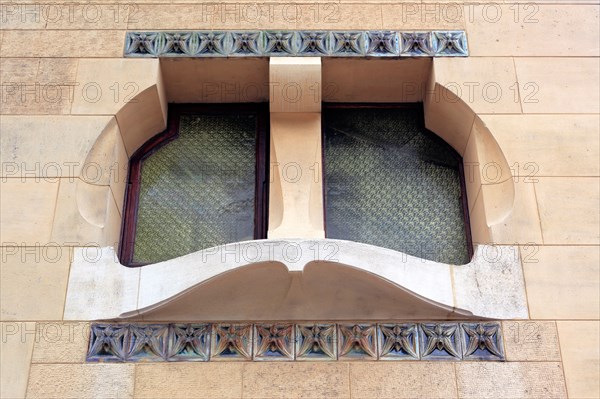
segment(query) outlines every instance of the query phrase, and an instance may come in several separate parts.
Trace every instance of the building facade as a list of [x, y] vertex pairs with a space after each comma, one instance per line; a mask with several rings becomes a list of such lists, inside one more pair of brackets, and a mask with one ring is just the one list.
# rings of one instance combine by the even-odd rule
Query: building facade
[[[596, 398], [600, 396], [600, 120], [599, 5], [597, 1], [403, 2], [148, 2], [1, 2], [0, 7], [1, 251], [2, 398], [39, 397], [212, 397], [399, 397]], [[153, 176], [168, 185], [163, 198], [146, 182]], [[200, 189], [190, 189], [198, 177], [214, 176]], [[191, 217], [201, 205], [214, 210]], [[239, 138], [224, 142], [224, 131]]]

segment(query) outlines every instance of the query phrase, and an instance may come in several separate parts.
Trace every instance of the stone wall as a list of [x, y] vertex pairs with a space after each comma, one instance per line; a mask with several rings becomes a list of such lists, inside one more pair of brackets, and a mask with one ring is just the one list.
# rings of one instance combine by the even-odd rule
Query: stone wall
[[[600, 187], [599, 12], [597, 1], [509, 2], [458, 5], [452, 2], [422, 0], [418, 2], [261, 3], [245, 2], [204, 3], [184, 2], [65, 2], [49, 5], [29, 1], [0, 3], [1, 157], [1, 316], [2, 398], [35, 397], [409, 397], [599, 397], [599, 384]], [[171, 29], [463, 29], [467, 31], [470, 57], [434, 60], [435, 80], [453, 92], [478, 116], [474, 119], [446, 113], [444, 120], [463, 125], [462, 133], [488, 129], [506, 157], [510, 172], [503, 184], [483, 184], [470, 197], [471, 213], [486, 215], [488, 224], [476, 233], [494, 243], [519, 246], [530, 320], [502, 321], [507, 362], [458, 362], [210, 363], [85, 364], [89, 320], [63, 321], [74, 246], [113, 245], [118, 241], [127, 158], [146, 139], [164, 128], [166, 102], [182, 91], [160, 92], [161, 79], [173, 79], [156, 60], [122, 60], [125, 31]], [[514, 187], [514, 203], [506, 212], [489, 206], [507, 195], [508, 186]], [[140, 106], [152, 109], [152, 118], [141, 118]], [[127, 105], [132, 96], [140, 95], [141, 102]], [[114, 75], [100, 78], [117, 63]], [[95, 170], [97, 164], [118, 166]], [[497, 177], [484, 175], [494, 183]]]

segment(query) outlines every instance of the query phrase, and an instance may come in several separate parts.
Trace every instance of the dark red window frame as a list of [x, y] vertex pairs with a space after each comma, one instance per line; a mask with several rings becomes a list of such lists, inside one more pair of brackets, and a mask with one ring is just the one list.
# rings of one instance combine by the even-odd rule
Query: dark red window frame
[[254, 234], [254, 239], [261, 239], [266, 238], [268, 225], [269, 145], [269, 107], [267, 103], [237, 103], [233, 104], [170, 104], [167, 129], [151, 138], [138, 149], [132, 156], [129, 162], [129, 166], [119, 250], [119, 258], [121, 263], [130, 267], [144, 266], [146, 264], [133, 262], [141, 177], [141, 170], [143, 161], [159, 149], [176, 139], [179, 135], [179, 124], [180, 116], [204, 114], [217, 115], [237, 115], [252, 114], [256, 116], [256, 152]]

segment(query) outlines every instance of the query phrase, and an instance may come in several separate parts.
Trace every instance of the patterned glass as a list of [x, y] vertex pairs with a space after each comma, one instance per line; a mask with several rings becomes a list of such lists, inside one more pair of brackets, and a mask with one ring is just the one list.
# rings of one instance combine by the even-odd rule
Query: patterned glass
[[328, 238], [351, 240], [388, 248], [430, 260], [453, 264], [464, 264], [469, 262], [462, 202], [459, 169], [460, 157], [436, 136], [424, 129], [422, 109], [409, 107], [405, 108], [325, 108], [326, 233]]
[[140, 263], [152, 263], [167, 260], [199, 250], [231, 242], [254, 239], [255, 178], [256, 156], [256, 117], [252, 115], [184, 115], [180, 117], [179, 137], [146, 158], [142, 164], [139, 200], [133, 261]]

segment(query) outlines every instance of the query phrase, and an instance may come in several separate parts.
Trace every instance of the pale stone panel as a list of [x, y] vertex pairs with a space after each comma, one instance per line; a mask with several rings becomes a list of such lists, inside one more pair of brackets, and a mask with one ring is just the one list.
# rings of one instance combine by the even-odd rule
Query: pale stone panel
[[0, 221], [0, 233], [3, 245], [26, 245], [47, 244], [50, 240], [59, 183], [59, 179], [11, 178], [0, 181]]
[[[515, 62], [519, 84], [521, 101], [524, 113], [555, 113], [559, 114], [570, 113], [597, 113], [600, 108], [600, 58], [584, 58], [566, 57], [564, 58], [515, 58]], [[570, 41], [573, 38], [567, 35]]]
[[532, 319], [596, 319], [600, 313], [600, 248], [596, 246], [547, 246], [537, 247], [533, 246], [528, 248], [522, 247], [521, 252], [527, 289], [528, 301]]
[[[115, 136], [114, 159], [114, 163], [111, 167], [110, 172], [110, 188], [115, 200], [116, 205], [120, 216], [123, 214], [123, 210], [125, 199], [125, 192], [127, 187], [127, 183], [129, 163], [129, 158], [121, 135], [117, 129], [117, 133]], [[112, 126], [118, 129], [118, 126], [114, 118]], [[120, 225], [120, 219], [119, 221], [119, 227]]]
[[2, 92], [2, 97], [0, 101], [0, 113], [4, 115], [11, 114], [19, 115], [26, 114], [48, 115], [61, 114], [67, 114], [70, 112], [71, 102], [75, 92], [75, 87], [73, 82], [41, 82], [37, 81], [21, 82], [8, 81], [3, 83]]
[[159, 61], [155, 59], [104, 59], [100, 60], [84, 58], [80, 60], [76, 79], [83, 94], [75, 97], [73, 108], [73, 114], [116, 114], [123, 106], [134, 101], [136, 97], [146, 89], [156, 84], [159, 71]]
[[382, 25], [382, 12], [380, 4], [366, 3], [331, 3], [330, 7], [322, 6], [317, 6], [309, 4], [302, 4], [295, 7], [290, 7], [294, 10], [286, 10], [287, 18], [296, 20], [296, 29], [311, 30], [317, 29], [328, 30], [353, 29], [358, 30], [362, 29], [367, 30], [372, 30], [381, 29]]
[[492, 318], [507, 319], [519, 319], [528, 317], [527, 302], [523, 274], [518, 247], [504, 246], [478, 246], [475, 250], [475, 254], [470, 264], [453, 267], [455, 304], [456, 307], [470, 310], [475, 315]]
[[109, 186], [99, 186], [86, 183], [80, 179], [66, 179], [61, 179], [61, 186], [58, 194], [51, 241], [74, 246], [100, 246], [113, 245], [118, 242], [120, 231], [120, 215], [113, 195]]
[[0, 83], [5, 84], [12, 82], [28, 82], [35, 81], [38, 71], [40, 60], [36, 58], [0, 58]]
[[[535, 183], [521, 180], [517, 182], [509, 181], [509, 183], [514, 185], [515, 195], [512, 210], [508, 216], [498, 223], [491, 226], [491, 235], [492, 241], [496, 244], [500, 244], [509, 245], [517, 243], [523, 245], [529, 243], [538, 244], [542, 244], [543, 242], [535, 193]], [[484, 191], [491, 186], [483, 186]], [[490, 192], [489, 195], [494, 195], [494, 192]]]
[[600, 176], [600, 115], [576, 115], [484, 115], [480, 116], [495, 137], [503, 151], [513, 172], [517, 178], [532, 181], [538, 176]]
[[270, 113], [290, 113], [294, 112], [313, 113], [317, 113], [321, 111], [321, 59], [318, 57], [271, 57], [269, 64], [269, 84], [271, 85], [270, 98]]
[[93, 246], [88, 248], [75, 248], [68, 285], [64, 316], [64, 320], [90, 320], [115, 317], [128, 310], [135, 309], [137, 305], [140, 268], [128, 268], [120, 265], [113, 249], [109, 247], [98, 248]]
[[30, 364], [35, 338], [36, 323], [32, 322], [5, 322], [0, 324], [1, 331], [0, 350], [0, 397], [5, 398], [12, 398], [16, 399], [25, 397], [29, 372]]
[[545, 244], [591, 244], [596, 245], [600, 243], [600, 233], [598, 229], [600, 222], [600, 179], [596, 178], [577, 177], [567, 178], [555, 178], [545, 177], [539, 178], [539, 182], [535, 186], [541, 221], [542, 233]]
[[509, 362], [505, 363], [495, 362], [462, 362], [455, 364], [456, 368], [458, 388], [458, 394], [460, 398], [474, 398], [478, 399], [487, 398], [567, 398], [562, 367], [559, 362]]
[[506, 357], [508, 361], [561, 361], [561, 356], [556, 325], [555, 321], [550, 321], [529, 320], [527, 321], [503, 321], [503, 334]]
[[[222, 4], [214, 3], [216, 4], [193, 4], [189, 5], [167, 4], [140, 4], [133, 8], [129, 16], [127, 27], [128, 30], [192, 30], [211, 29], [211, 20], [213, 9], [215, 13], [220, 9]], [[232, 7], [232, 14], [235, 14], [235, 7]]]
[[103, 60], [83, 59], [79, 62], [77, 77], [77, 82], [81, 90], [81, 96], [76, 95], [72, 108], [72, 114], [93, 114], [116, 115], [120, 131], [129, 156], [151, 137], [163, 130], [166, 126], [167, 106], [158, 59], [107, 59]]
[[152, 399], [159, 398], [242, 398], [242, 364], [235, 362], [229, 363], [211, 363], [145, 364], [137, 365], [135, 380], [135, 397]]
[[383, 363], [362, 362], [350, 364], [351, 397], [368, 399], [373, 398], [457, 398], [456, 379], [454, 365], [450, 363], [418, 362], [401, 363], [387, 362]]
[[164, 82], [166, 94], [169, 102], [182, 103], [192, 103], [196, 102], [207, 103], [263, 102], [267, 102], [269, 98], [269, 60], [262, 58], [251, 58], [242, 57], [238, 58], [160, 58], [160, 67]]
[[68, 31], [62, 30], [22, 31], [5, 31], [3, 35], [2, 47], [0, 51], [0, 56], [5, 57], [69, 57], [73, 58], [80, 57], [122, 57], [124, 43], [125, 31], [109, 30], [76, 30]]
[[416, 58], [400, 60], [374, 59], [322, 58], [322, 96], [324, 102], [422, 102], [432, 63], [429, 58]]
[[598, 6], [578, 6], [562, 4], [558, 5], [546, 0], [545, 4], [533, 5], [537, 2], [523, 2], [508, 0], [506, 5], [500, 5], [498, 1], [483, 4], [475, 2], [465, 5], [464, 12], [469, 40], [470, 55], [475, 56], [596, 56], [600, 54], [598, 37], [600, 36], [598, 20], [599, 12]]
[[[469, 141], [474, 141], [473, 145], [476, 153], [472, 160], [473, 164], [468, 167], [475, 169], [473, 172], [479, 172], [479, 182], [484, 185], [498, 185], [512, 179], [512, 171], [509, 165], [502, 149], [496, 140], [492, 132], [479, 117], [475, 117]], [[502, 202], [511, 202], [509, 194], [509, 198], [503, 198]]]
[[85, 159], [80, 176], [83, 181], [90, 184], [109, 186], [118, 209], [119, 214], [121, 214], [124, 200], [124, 195], [127, 183], [127, 177], [129, 162], [127, 154], [116, 118], [112, 117], [106, 122], [108, 122], [97, 138], [88, 152]]
[[431, 88], [426, 91], [426, 95], [424, 100], [425, 114], [425, 126], [438, 135], [454, 148], [461, 156], [464, 154], [475, 120], [475, 114], [471, 108], [451, 91], [439, 84], [433, 83]]
[[465, 15], [463, 7], [459, 2], [452, 2], [444, 4], [443, 2], [436, 2], [432, 4], [423, 4], [419, 1], [414, 1], [401, 4], [382, 4], [383, 29], [404, 30], [463, 30], [465, 25]]
[[349, 365], [345, 363], [281, 363], [275, 367], [267, 363], [254, 362], [243, 365], [243, 397], [260, 399], [265, 398], [321, 398], [325, 399], [334, 398], [347, 398], [350, 394], [348, 371]]
[[[230, 2], [228, 3], [205, 3], [189, 5], [173, 4], [141, 4], [129, 14], [128, 29], [133, 30], [149, 29], [154, 30], [159, 29], [163, 30], [172, 29], [180, 30], [185, 29], [211, 29], [216, 30], [221, 29], [236, 30], [285, 29], [295, 29], [296, 23], [302, 15], [298, 5], [272, 3], [242, 2]], [[317, 7], [314, 11], [318, 13]]]
[[37, 4], [33, 4], [19, 3], [7, 1], [3, 1], [0, 7], [0, 31], [11, 30], [26, 30], [45, 29], [48, 19], [39, 3]]
[[34, 247], [20, 247], [6, 246], [1, 249], [2, 256], [0, 285], [1, 289], [1, 320], [62, 320], [70, 263], [71, 249], [54, 245]]
[[70, 398], [133, 398], [135, 365], [131, 364], [32, 364], [30, 372], [27, 390], [27, 398], [59, 399]]
[[37, 76], [36, 78], [39, 83], [67, 83], [74, 82], [76, 75], [78, 63], [78, 59], [60, 58], [40, 58]]
[[[255, 30], [264, 29], [288, 29], [286, 30], [295, 29], [303, 15], [302, 5], [288, 2], [283, 3], [271, 2], [258, 2], [244, 1], [236, 4], [236, 2], [207, 4], [204, 13], [205, 17], [209, 22], [212, 29], [251, 29]], [[331, 9], [323, 6], [316, 6], [314, 12], [317, 19], [320, 12], [331, 13]]]
[[492, 244], [491, 230], [486, 220], [483, 197], [479, 191], [472, 206], [469, 207], [469, 211], [471, 230], [473, 245], [484, 244]]
[[128, 15], [132, 12], [135, 14], [136, 9], [135, 5], [126, 3], [121, 5], [107, 4], [99, 4], [99, 2], [87, 2], [84, 4], [77, 4], [53, 3], [40, 5], [40, 12], [42, 16], [47, 22], [45, 29], [68, 30], [125, 30], [127, 26]]
[[600, 397], [600, 380], [598, 377], [600, 373], [600, 321], [557, 321], [562, 353], [564, 372], [569, 396], [573, 398], [596, 398]]
[[271, 146], [270, 157], [272, 178], [270, 185], [268, 238], [325, 238], [323, 207], [323, 198], [321, 172], [321, 113], [272, 113], [270, 131]]
[[443, 58], [434, 58], [435, 72], [435, 81], [450, 90], [460, 98], [477, 114], [488, 113], [521, 113], [521, 107], [518, 94], [517, 81], [513, 59], [508, 57], [478, 58], [451, 57]]
[[37, 333], [31, 363], [84, 363], [88, 347], [88, 343], [90, 334], [90, 325], [86, 322], [53, 322], [49, 323], [37, 323]]
[[465, 178], [466, 192], [468, 203], [468, 208], [473, 209], [476, 200], [481, 190], [481, 169], [478, 154], [477, 138], [475, 134], [471, 134], [468, 140], [463, 156], [464, 178]]
[[480, 194], [483, 200], [485, 211], [485, 219], [488, 225], [492, 227], [497, 224], [502, 222], [513, 213], [515, 204], [515, 185], [511, 178], [503, 182], [494, 184], [482, 184]]
[[78, 61], [74, 59], [61, 59], [53, 58], [43, 59], [33, 58], [29, 59], [17, 58], [10, 58], [1, 60], [0, 69], [0, 78], [2, 82], [2, 96], [0, 103], [0, 112], [4, 114], [65, 114], [69, 113], [75, 92], [75, 77]]
[[[2, 177], [20, 177], [27, 171], [35, 171], [35, 176], [52, 178], [63, 177], [77, 177], [81, 174], [87, 155], [105, 126], [112, 118], [108, 116], [79, 116], [75, 117], [67, 116], [3, 116], [0, 121], [0, 159], [3, 165], [2, 172]], [[89, 173], [95, 175], [97, 171], [96, 165], [91, 165]]]

